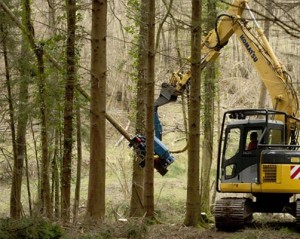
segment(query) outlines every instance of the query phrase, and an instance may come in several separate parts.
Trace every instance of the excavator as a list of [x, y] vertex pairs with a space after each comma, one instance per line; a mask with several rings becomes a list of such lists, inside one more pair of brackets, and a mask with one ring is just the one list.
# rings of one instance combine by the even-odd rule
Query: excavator
[[[256, 20], [247, 0], [233, 0], [226, 12], [217, 17], [215, 27], [203, 39], [201, 45], [201, 69], [218, 58], [231, 37], [235, 35], [252, 64], [258, 73], [268, 92], [274, 109], [235, 109], [224, 112], [218, 149], [216, 190], [224, 196], [216, 201], [214, 211], [216, 228], [222, 230], [230, 230], [242, 228], [251, 221], [255, 212], [264, 213], [288, 213], [296, 218], [296, 227], [300, 228], [300, 200], [296, 196], [300, 191], [300, 155], [298, 139], [300, 124], [298, 98], [290, 76], [273, 51], [263, 31]], [[176, 100], [188, 87], [192, 72], [187, 72], [174, 72], [168, 83], [163, 83], [160, 94], [155, 103], [155, 121], [156, 125], [155, 152], [159, 160], [155, 167], [163, 176], [167, 171], [167, 167], [174, 162], [174, 158], [161, 141], [161, 131], [157, 108]], [[145, 139], [137, 135], [131, 142], [134, 147], [144, 150]], [[250, 139], [254, 136], [255, 143], [249, 149]], [[247, 14], [248, 18], [242, 17]]]

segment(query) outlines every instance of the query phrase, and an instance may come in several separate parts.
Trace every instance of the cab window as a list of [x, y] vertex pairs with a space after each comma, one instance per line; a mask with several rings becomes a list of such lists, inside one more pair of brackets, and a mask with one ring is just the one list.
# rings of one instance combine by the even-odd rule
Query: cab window
[[269, 137], [268, 144], [283, 144], [283, 141], [282, 130], [278, 129], [270, 129], [269, 132]]
[[225, 179], [229, 179], [235, 177], [236, 175], [236, 164], [229, 164], [231, 165], [227, 165], [225, 168]]
[[227, 160], [231, 158], [236, 155], [239, 151], [240, 139], [241, 132], [239, 128], [232, 128], [227, 131], [225, 154], [224, 153], [225, 159], [226, 160]]
[[245, 150], [248, 151], [254, 150], [257, 149], [258, 141], [260, 138], [262, 134], [262, 129], [252, 129], [247, 131], [246, 130], [245, 138], [246, 136], [245, 143]]

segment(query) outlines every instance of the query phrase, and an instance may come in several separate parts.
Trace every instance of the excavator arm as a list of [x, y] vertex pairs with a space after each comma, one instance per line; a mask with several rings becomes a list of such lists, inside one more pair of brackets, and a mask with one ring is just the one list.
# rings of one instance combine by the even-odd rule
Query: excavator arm
[[[228, 42], [234, 33], [235, 25], [235, 18], [239, 18], [243, 14], [246, 4], [247, 0], [234, 0], [230, 7], [225, 13], [218, 16], [215, 24], [215, 28], [210, 31], [202, 40], [201, 47], [201, 69], [205, 68], [208, 63], [212, 62], [218, 58], [221, 53], [220, 51]], [[156, 102], [156, 106], [160, 106], [167, 103], [175, 100], [177, 96], [183, 93], [187, 86], [191, 77], [191, 73], [192, 72], [188, 71], [184, 73], [178, 71], [173, 73], [168, 83], [163, 83], [160, 95]]]
[[[239, 41], [267, 89], [271, 98], [274, 110], [285, 112], [287, 115], [292, 116], [288, 122], [288, 128], [287, 137], [289, 137], [291, 131], [298, 127], [292, 117], [297, 117], [299, 113], [299, 108], [297, 95], [295, 89], [293, 88], [291, 78], [283, 66], [279, 61], [272, 49], [262, 30], [259, 26], [248, 5], [247, 0], [234, 0], [226, 13], [222, 14], [217, 17], [215, 27], [203, 38], [201, 46], [201, 69], [205, 68], [206, 65], [216, 60], [221, 53], [222, 48], [226, 45], [231, 37], [235, 34]], [[191, 77], [191, 72], [189, 71], [184, 73], [180, 72], [174, 72], [171, 77], [168, 83], [163, 83], [161, 92], [156, 102], [156, 108], [162, 105], [170, 102], [176, 100], [177, 96], [183, 93], [187, 86]], [[252, 28], [247, 20], [241, 16], [247, 11], [255, 26]], [[284, 120], [279, 118], [277, 120]]]

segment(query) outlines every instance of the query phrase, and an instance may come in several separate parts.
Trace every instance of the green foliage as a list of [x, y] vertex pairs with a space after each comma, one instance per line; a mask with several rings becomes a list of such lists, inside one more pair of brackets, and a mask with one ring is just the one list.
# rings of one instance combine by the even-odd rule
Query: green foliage
[[285, 234], [291, 234], [296, 232], [296, 230], [291, 228], [285, 227], [283, 227], [279, 229], [280, 233]]
[[135, 26], [128, 26], [124, 27], [124, 29], [127, 33], [132, 34], [134, 34], [136, 31]]
[[138, 0], [128, 0], [127, 3], [128, 10], [126, 15], [127, 17], [128, 18], [133, 20], [134, 22], [135, 27], [139, 26], [139, 22], [138, 21], [139, 15], [140, 1]]
[[41, 218], [24, 218], [20, 220], [8, 219], [2, 219], [0, 222], [0, 238], [5, 239], [17, 239], [21, 238], [26, 239], [41, 239], [39, 238], [48, 239], [54, 239], [63, 237], [63, 231], [59, 226]]

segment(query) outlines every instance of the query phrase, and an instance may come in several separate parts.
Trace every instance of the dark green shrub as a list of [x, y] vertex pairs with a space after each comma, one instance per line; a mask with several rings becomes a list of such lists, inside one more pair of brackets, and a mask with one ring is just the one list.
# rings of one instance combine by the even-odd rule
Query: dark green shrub
[[41, 218], [24, 218], [20, 220], [8, 219], [0, 219], [0, 239], [18, 239], [22, 238], [23, 239], [55, 239], [62, 238], [63, 234], [61, 227], [46, 220]]

